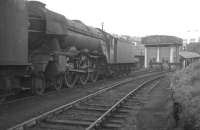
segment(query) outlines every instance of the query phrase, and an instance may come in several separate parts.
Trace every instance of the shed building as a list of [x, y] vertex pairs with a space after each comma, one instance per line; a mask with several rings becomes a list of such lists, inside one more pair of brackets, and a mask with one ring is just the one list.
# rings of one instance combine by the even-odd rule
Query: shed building
[[182, 64], [182, 65], [184, 68], [190, 64], [194, 62], [200, 61], [200, 55], [198, 53], [186, 51], [182, 51], [181, 53], [180, 51], [180, 60]]
[[153, 36], [149, 36], [143, 37], [141, 43], [144, 44], [145, 48], [145, 52], [144, 50], [145, 56], [145, 68], [147, 68], [149, 66], [150, 62], [157, 63], [168, 63], [172, 64], [180, 62], [179, 61], [179, 49], [181, 45], [182, 47], [183, 40], [180, 38], [174, 36], [160, 35], [151, 35]]

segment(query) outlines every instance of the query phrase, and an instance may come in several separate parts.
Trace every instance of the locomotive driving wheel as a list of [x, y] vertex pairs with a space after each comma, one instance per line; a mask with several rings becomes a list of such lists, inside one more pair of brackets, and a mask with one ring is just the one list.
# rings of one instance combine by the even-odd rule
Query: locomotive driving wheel
[[78, 77], [77, 73], [72, 71], [66, 70], [65, 73], [64, 78], [65, 84], [68, 86], [66, 87], [73, 88], [77, 81], [78, 81]]
[[42, 95], [44, 93], [46, 86], [46, 84], [44, 78], [40, 76], [34, 76], [32, 79], [32, 84], [34, 93], [38, 95]]
[[83, 85], [87, 84], [88, 81], [90, 77], [90, 74], [87, 70], [87, 72], [80, 74], [80, 83]]
[[86, 72], [82, 72], [81, 71], [79, 80], [82, 85], [85, 85], [88, 81], [90, 78], [89, 66], [90, 64], [88, 57], [84, 55], [81, 55], [80, 60], [79, 66], [81, 70], [84, 70]]

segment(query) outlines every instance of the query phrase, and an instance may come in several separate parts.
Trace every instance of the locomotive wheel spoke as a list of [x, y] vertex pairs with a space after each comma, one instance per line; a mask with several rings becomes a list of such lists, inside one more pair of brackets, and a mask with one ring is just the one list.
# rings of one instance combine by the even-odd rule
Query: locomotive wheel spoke
[[80, 69], [85, 70], [85, 72], [81, 73], [79, 79], [80, 83], [83, 85], [85, 85], [88, 81], [90, 79], [90, 75], [89, 70], [90, 62], [87, 56], [83, 55], [80, 55], [80, 62], [79, 67], [80, 65]]
[[92, 65], [93, 71], [90, 75], [90, 78], [92, 82], [96, 82], [98, 79], [99, 75], [99, 71], [97, 70], [99, 70], [96, 64], [97, 63], [93, 63]]
[[77, 82], [78, 78], [78, 76], [76, 72], [73, 72], [67, 71], [66, 70], [65, 75], [64, 77], [66, 86], [70, 88], [73, 88]]
[[83, 85], [85, 85], [88, 81], [90, 77], [90, 73], [88, 72], [87, 72], [83, 74], [80, 74], [80, 78], [78, 79], [80, 79], [80, 83]]
[[45, 80], [39, 77], [33, 77], [32, 82], [33, 87], [34, 91], [34, 93], [38, 95], [42, 95], [44, 92], [46, 87], [45, 86]]
[[63, 84], [63, 80], [62, 76], [58, 76], [54, 82], [54, 89], [55, 87], [56, 91], [60, 91], [62, 88]]
[[92, 82], [96, 82], [98, 80], [99, 76], [99, 74], [98, 70], [93, 70], [95, 71], [91, 73], [91, 80]]
[[96, 71], [92, 73], [91, 78], [92, 82], [96, 82], [97, 81], [99, 76], [98, 71], [97, 73]]

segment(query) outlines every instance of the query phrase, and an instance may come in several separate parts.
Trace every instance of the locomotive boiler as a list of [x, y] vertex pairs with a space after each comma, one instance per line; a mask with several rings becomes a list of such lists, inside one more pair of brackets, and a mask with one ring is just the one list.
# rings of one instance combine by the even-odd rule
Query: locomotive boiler
[[[123, 53], [123, 43], [119, 39], [114, 37], [110, 34], [100, 29], [90, 27], [78, 20], [69, 20], [62, 15], [49, 10], [45, 6], [45, 4], [37, 1], [13, 0], [4, 0], [0, 2], [0, 15], [5, 18], [0, 20], [0, 93], [2, 98], [11, 93], [9, 92], [17, 89], [28, 88], [37, 94], [42, 94], [47, 87], [53, 86], [56, 90], [60, 90], [64, 86], [73, 87], [78, 82], [85, 85], [88, 81], [94, 82], [98, 79], [99, 75], [112, 74], [129, 73], [131, 69], [135, 64], [130, 48], [126, 53]], [[120, 62], [123, 58], [124, 62]]]

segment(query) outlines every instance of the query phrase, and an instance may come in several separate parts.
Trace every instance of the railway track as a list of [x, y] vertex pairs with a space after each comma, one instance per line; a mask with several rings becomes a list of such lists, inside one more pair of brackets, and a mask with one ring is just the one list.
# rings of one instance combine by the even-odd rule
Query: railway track
[[[146, 99], [145, 98], [144, 99], [142, 95], [147, 92], [148, 93], [153, 90], [153, 88], [157, 87], [158, 83], [159, 83], [159, 80], [158, 79], [162, 77], [156, 77], [156, 78], [148, 80], [149, 81], [144, 82], [134, 89], [127, 94], [117, 102], [102, 115], [86, 128], [85, 130], [91, 130], [95, 129], [106, 130], [113, 130], [122, 128], [121, 129], [123, 130], [123, 123], [125, 123], [125, 117], [126, 119], [129, 115], [130, 111], [139, 110], [139, 106], [144, 103]], [[144, 86], [151, 85], [147, 87]], [[156, 80], [158, 80], [158, 81], [154, 82]]]
[[[19, 95], [13, 95], [15, 96], [11, 95], [11, 96], [7, 98], [8, 99], [2, 102], [0, 102], [0, 106], [2, 105], [6, 105], [22, 101], [27, 100], [28, 100], [38, 97], [38, 95], [34, 95], [30, 92], [21, 92], [23, 93], [19, 93], [22, 95], [17, 94]], [[141, 75], [147, 73], [153, 73], [157, 71], [142, 70], [140, 70], [138, 71], [133, 72], [136, 73], [133, 75]], [[43, 96], [46, 96], [56, 93], [56, 91], [50, 90], [46, 92]], [[92, 84], [96, 84], [94, 83], [88, 83], [88, 85]], [[69, 89], [67, 88], [62, 88], [65, 89]], [[96, 83], [98, 83], [97, 81]]]
[[[87, 96], [77, 100], [70, 103], [57, 108], [53, 110], [31, 119], [8, 129], [9, 130], [31, 130], [56, 129], [60, 130], [61, 129], [77, 129], [75, 130], [81, 129], [85, 129], [89, 130], [92, 129], [97, 128], [102, 125], [105, 121], [111, 118], [112, 118], [113, 113], [115, 113], [121, 107], [123, 103], [129, 99], [128, 97], [130, 97], [139, 90], [147, 84], [148, 84], [162, 77], [164, 73], [160, 73], [153, 76], [151, 76], [151, 80], [145, 81], [150, 77], [143, 78], [139, 80], [138, 79], [136, 84], [137, 84], [134, 88], [129, 85], [124, 87], [117, 87], [123, 84], [126, 84], [131, 81], [135, 79], [129, 78], [110, 87], [105, 88]], [[110, 124], [109, 123], [107, 127], [115, 128], [113, 127], [119, 127], [119, 120], [112, 120]], [[129, 108], [128, 106], [126, 107], [119, 112], [121, 113], [127, 113]], [[116, 118], [119, 117], [124, 117], [124, 115], [120, 115], [118, 111], [118, 117], [116, 114]], [[107, 99], [109, 100], [104, 100]]]

